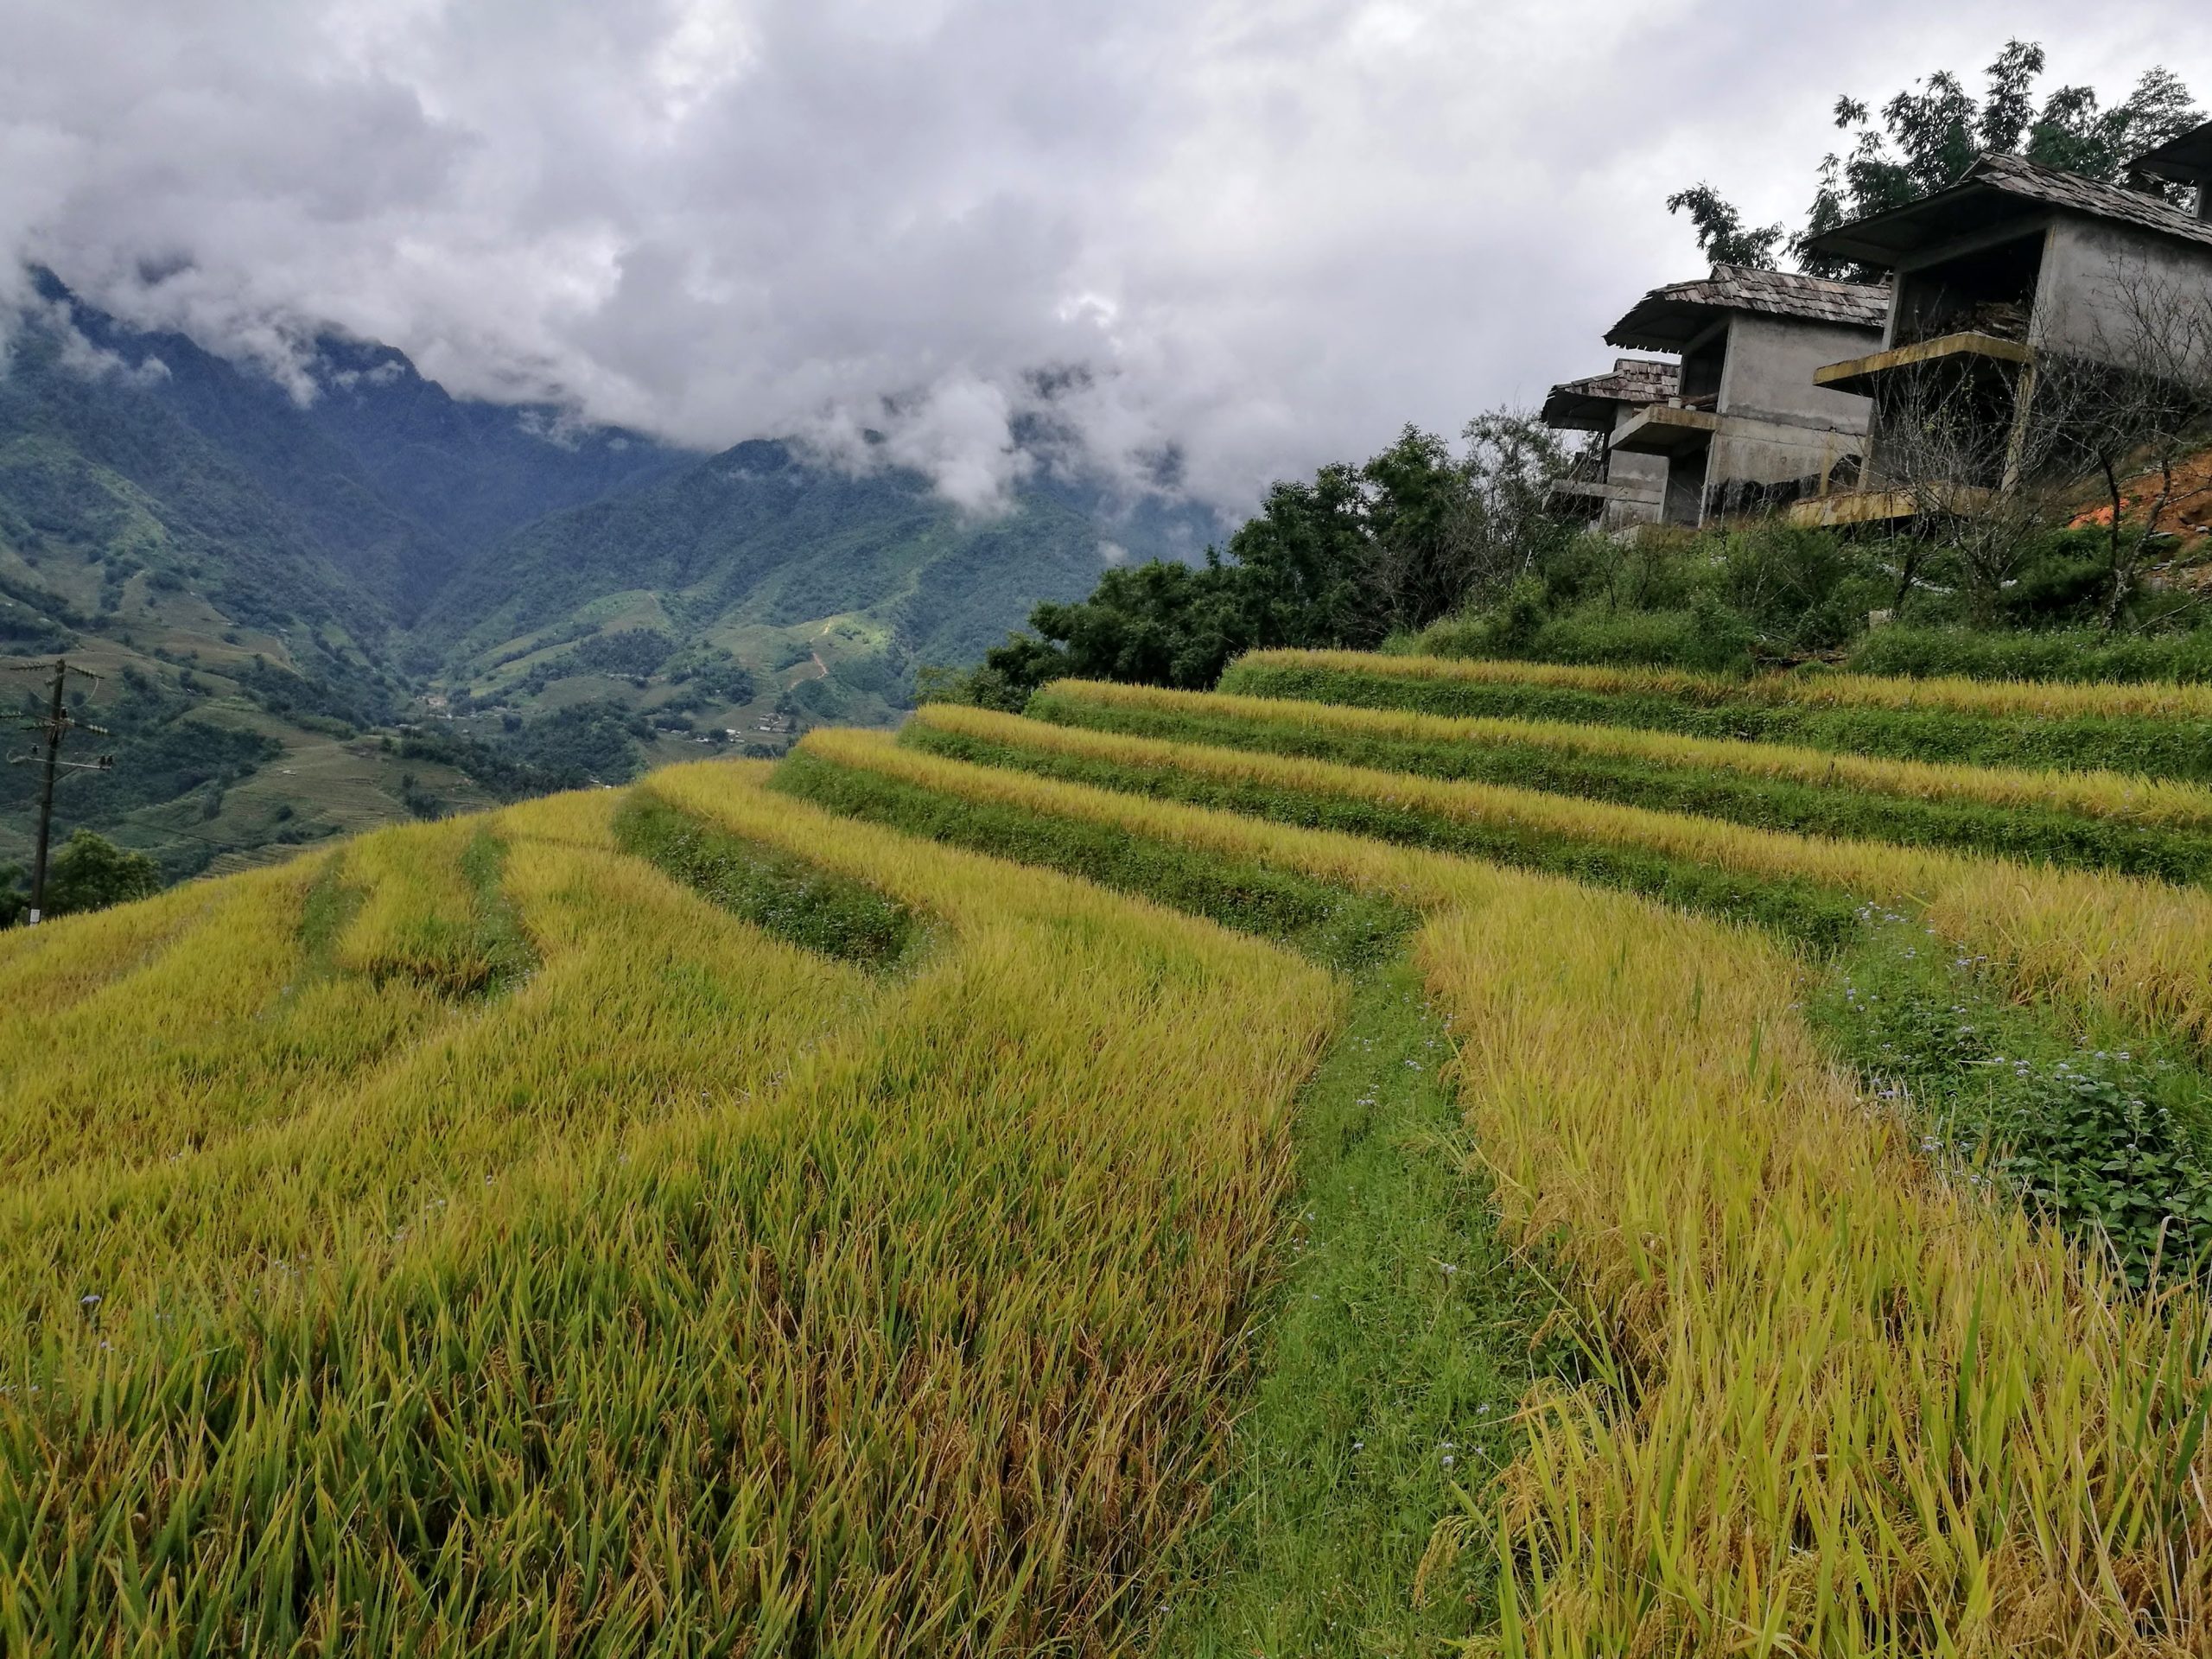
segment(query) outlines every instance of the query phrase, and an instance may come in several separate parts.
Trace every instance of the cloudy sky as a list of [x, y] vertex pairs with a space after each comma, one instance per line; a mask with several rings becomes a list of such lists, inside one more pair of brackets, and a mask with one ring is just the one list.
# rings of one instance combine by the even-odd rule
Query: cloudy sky
[[587, 413], [708, 448], [762, 434], [806, 434], [831, 447], [870, 425], [960, 501], [987, 504], [1022, 464], [1006, 433], [1044, 373], [1100, 467], [1128, 467], [1177, 447], [1191, 490], [1234, 511], [1273, 478], [1373, 450], [1407, 420], [1443, 429], [1607, 361], [1599, 334], [1638, 291], [1698, 268], [1694, 238], [1661, 205], [1669, 188], [1706, 178], [1763, 219], [1800, 215], [1840, 91], [1877, 99], [1935, 67], [1979, 70], [2009, 34], [2044, 41], [2059, 79], [2120, 90], [2162, 60], [2212, 104], [2212, 40], [2195, 0], [1859, 0], [1824, 8], [1779, 0], [0, 0], [0, 286], [33, 258], [111, 308], [283, 372], [302, 335], [328, 323], [398, 346], [458, 393], [568, 399]]

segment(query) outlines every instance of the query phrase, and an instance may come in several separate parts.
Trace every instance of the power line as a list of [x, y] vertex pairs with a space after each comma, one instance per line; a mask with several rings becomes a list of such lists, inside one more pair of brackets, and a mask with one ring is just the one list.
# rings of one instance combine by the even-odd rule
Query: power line
[[41, 734], [41, 752], [10, 756], [11, 764], [43, 765], [29, 925], [36, 925], [41, 918], [48, 870], [54, 797], [58, 776], [63, 771], [107, 771], [113, 766], [113, 755], [102, 755], [91, 761], [65, 761], [60, 757], [63, 743], [70, 730], [78, 729], [104, 736], [111, 734], [105, 728], [78, 720], [67, 709], [65, 694], [69, 676], [73, 675], [97, 683], [100, 677], [58, 658], [53, 664], [8, 664], [10, 671], [48, 674], [52, 676], [46, 712], [18, 718], [17, 723]]

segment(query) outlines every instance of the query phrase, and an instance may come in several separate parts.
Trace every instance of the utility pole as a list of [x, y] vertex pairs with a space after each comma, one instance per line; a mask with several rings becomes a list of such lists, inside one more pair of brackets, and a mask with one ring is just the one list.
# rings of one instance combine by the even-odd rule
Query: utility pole
[[96, 683], [99, 677], [59, 658], [50, 664], [10, 664], [10, 671], [50, 674], [51, 680], [45, 713], [22, 718], [19, 723], [41, 734], [42, 752], [10, 757], [11, 764], [43, 765], [29, 924], [35, 925], [41, 919], [49, 853], [53, 805], [58, 774], [64, 770], [105, 771], [112, 768], [113, 756], [104, 755], [87, 762], [67, 762], [60, 758], [63, 741], [73, 728], [107, 736], [106, 729], [75, 720], [67, 709], [65, 696], [68, 677], [73, 674]]

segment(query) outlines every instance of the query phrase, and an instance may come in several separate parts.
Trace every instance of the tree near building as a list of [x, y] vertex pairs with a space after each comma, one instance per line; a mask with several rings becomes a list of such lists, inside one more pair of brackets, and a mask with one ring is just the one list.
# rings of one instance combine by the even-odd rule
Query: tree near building
[[2201, 286], [2135, 262], [2121, 264], [2099, 289], [2093, 316], [2072, 334], [2073, 350], [2042, 349], [2032, 365], [1994, 381], [1938, 359], [1894, 377], [1879, 406], [1878, 462], [1880, 487], [1910, 498], [1916, 534], [1905, 541], [1896, 601], [1900, 606], [1917, 578], [1923, 554], [1948, 553], [1975, 621], [1993, 624], [2007, 589], [2054, 525], [2097, 528], [2105, 563], [2098, 620], [2107, 633], [2116, 628], [2152, 568], [2170, 550], [2171, 533], [2181, 510], [2200, 505], [2193, 462], [2212, 439], [2212, 299]]
[[2164, 550], [2176, 516], [2202, 490], [2189, 467], [2212, 438], [2212, 299], [2201, 284], [2178, 282], [2168, 274], [2136, 262], [2122, 268], [2107, 292], [2092, 354], [2077, 359], [2047, 353], [2038, 374], [2055, 409], [2060, 459], [2083, 478], [2100, 506], [2090, 520], [2102, 523], [2108, 587], [2100, 620], [2111, 632], [2148, 571]]
[[1035, 607], [1027, 633], [1016, 633], [968, 673], [923, 672], [920, 696], [1017, 709], [1039, 684], [1071, 675], [1192, 688], [1211, 687], [1232, 657], [1252, 649], [1279, 646], [1374, 648], [1394, 632], [1416, 631], [1465, 604], [1500, 594], [1567, 530], [1544, 512], [1546, 486], [1567, 464], [1560, 438], [1525, 412], [1497, 410], [1464, 428], [1461, 447], [1413, 426], [1364, 464], [1330, 463], [1309, 479], [1276, 483], [1256, 513], [1199, 566], [1159, 561], [1107, 571], [1087, 599]]
[[2062, 86], [2038, 98], [2036, 88], [2047, 64], [2041, 45], [2012, 39], [1986, 69], [1983, 92], [1977, 98], [1955, 73], [1937, 71], [1876, 107], [1847, 94], [1834, 105], [1835, 125], [1849, 137], [1845, 149], [1824, 158], [1803, 228], [1792, 234], [1782, 223], [1754, 227], [1709, 184], [1700, 183], [1668, 197], [1669, 211], [1688, 215], [1702, 251], [1715, 262], [1765, 266], [1784, 248], [1802, 271], [1834, 278], [1859, 275], [1848, 262], [1814, 251], [1808, 244], [1827, 231], [1946, 188], [1981, 153], [2019, 154], [2031, 162], [2111, 182], [2120, 181], [2129, 160], [2204, 121], [2182, 80], [2162, 66], [2147, 69], [2127, 96], [2110, 104], [2088, 86]]

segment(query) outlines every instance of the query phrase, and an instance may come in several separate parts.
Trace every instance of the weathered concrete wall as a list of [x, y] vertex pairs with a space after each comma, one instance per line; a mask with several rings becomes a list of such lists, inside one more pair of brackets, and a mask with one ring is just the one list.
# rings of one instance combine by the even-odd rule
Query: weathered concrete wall
[[1669, 466], [1662, 522], [1665, 524], [1694, 527], [1702, 523], [1707, 474], [1707, 452], [1701, 449], [1675, 459]]
[[1700, 503], [1700, 523], [1730, 515], [1770, 511], [1828, 487], [1840, 469], [1845, 479], [1857, 478], [1866, 441], [1860, 433], [1744, 421], [1739, 416], [1713, 437]]
[[[2172, 327], [2171, 315], [2183, 308], [2212, 311], [2212, 246], [2198, 246], [2138, 232], [2128, 227], [2086, 219], [2062, 219], [2052, 226], [2041, 273], [2033, 321], [2033, 343], [2041, 350], [2070, 353], [2098, 360], [2133, 360], [2146, 328], [2153, 337], [2190, 332]], [[2177, 364], [2199, 379], [2212, 376], [2212, 363]]]
[[1729, 345], [1718, 409], [1720, 413], [1788, 425], [1838, 429], [1857, 434], [1866, 431], [1870, 413], [1867, 399], [1817, 386], [1812, 378], [1815, 369], [1878, 350], [1881, 331], [1738, 314], [1732, 319]]
[[[1628, 523], [1654, 521], [1658, 517], [1666, 496], [1669, 467], [1666, 456], [1609, 450], [1607, 460], [1607, 480], [1634, 492], [1635, 502], [1615, 504], [1618, 511], [1608, 512], [1606, 529], [1622, 528]], [[1612, 435], [1617, 436], [1642, 410], [1626, 403], [1618, 404]], [[1637, 508], [1649, 506], [1642, 518], [1636, 516]]]

